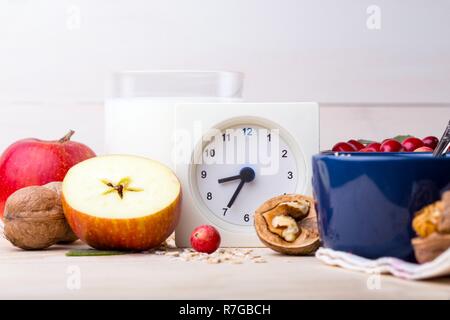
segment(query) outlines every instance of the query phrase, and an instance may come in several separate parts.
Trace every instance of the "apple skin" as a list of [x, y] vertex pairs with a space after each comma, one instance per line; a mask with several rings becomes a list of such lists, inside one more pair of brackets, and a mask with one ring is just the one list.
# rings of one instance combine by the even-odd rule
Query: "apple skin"
[[51, 141], [42, 140], [31, 138], [17, 141], [6, 149], [0, 158], [0, 218], [3, 218], [3, 213], [6, 200], [14, 192], [22, 188], [30, 186], [38, 186], [57, 181], [62, 181], [70, 168], [76, 164], [89, 158], [97, 156], [90, 148], [81, 143], [69, 140], [74, 133], [71, 130], [67, 135], [59, 140]]
[[157, 247], [172, 234], [179, 220], [181, 208], [181, 189], [177, 198], [168, 206], [159, 212], [138, 218], [126, 219], [113, 219], [96, 217], [76, 210], [70, 206], [62, 194], [62, 199], [63, 209], [67, 220], [74, 233], [83, 241], [95, 249], [104, 250], [113, 250], [142, 251]]

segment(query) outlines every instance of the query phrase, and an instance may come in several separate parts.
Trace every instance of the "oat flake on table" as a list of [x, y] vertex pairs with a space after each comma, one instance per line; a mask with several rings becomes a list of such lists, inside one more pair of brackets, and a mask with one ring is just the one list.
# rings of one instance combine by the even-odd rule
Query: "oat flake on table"
[[181, 249], [176, 247], [173, 233], [159, 248], [153, 252], [157, 255], [161, 255], [185, 261], [202, 261], [211, 264], [229, 263], [230, 264], [242, 264], [246, 262], [261, 263], [266, 263], [267, 261], [259, 255], [253, 253], [253, 249], [245, 248], [221, 248], [211, 254], [200, 253], [190, 248]]

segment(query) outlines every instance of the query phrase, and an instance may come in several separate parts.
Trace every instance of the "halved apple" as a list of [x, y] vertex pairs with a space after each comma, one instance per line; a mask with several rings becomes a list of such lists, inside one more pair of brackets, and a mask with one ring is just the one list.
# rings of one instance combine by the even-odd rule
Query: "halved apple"
[[175, 174], [167, 167], [156, 161], [141, 157], [125, 155], [109, 155], [92, 158], [76, 165], [69, 170], [63, 182], [62, 191], [62, 199], [65, 215], [69, 224], [76, 235], [90, 246], [99, 249], [109, 249], [141, 251], [156, 247], [162, 243], [174, 230], [179, 219], [181, 195], [181, 186]]

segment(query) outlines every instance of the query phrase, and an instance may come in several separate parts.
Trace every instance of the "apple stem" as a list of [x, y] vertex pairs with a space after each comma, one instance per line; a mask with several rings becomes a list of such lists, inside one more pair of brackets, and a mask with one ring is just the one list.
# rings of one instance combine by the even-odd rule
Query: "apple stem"
[[65, 142], [70, 141], [71, 138], [75, 132], [74, 130], [70, 130], [65, 136], [60, 139], [59, 140], [60, 143], [64, 143]]

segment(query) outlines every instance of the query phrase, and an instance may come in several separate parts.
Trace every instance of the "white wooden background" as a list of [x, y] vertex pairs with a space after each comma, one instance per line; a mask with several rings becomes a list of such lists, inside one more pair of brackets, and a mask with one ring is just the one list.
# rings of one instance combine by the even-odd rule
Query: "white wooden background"
[[[0, 150], [16, 139], [27, 136], [54, 138], [60, 136], [70, 127], [78, 131], [77, 136], [101, 153], [103, 149], [103, 117], [102, 102], [105, 82], [112, 71], [127, 69], [217, 69], [238, 70], [246, 72], [245, 99], [255, 101], [290, 101], [315, 100], [326, 104], [322, 111], [321, 135], [323, 148], [327, 148], [337, 140], [358, 137], [377, 139], [399, 133], [426, 134], [439, 134], [450, 114], [450, 1], [444, 0], [369, 0], [192, 0], [188, 1], [178, 0], [0, 0]], [[366, 25], [369, 16], [365, 10], [375, 3], [381, 10], [381, 29], [369, 30]]]

